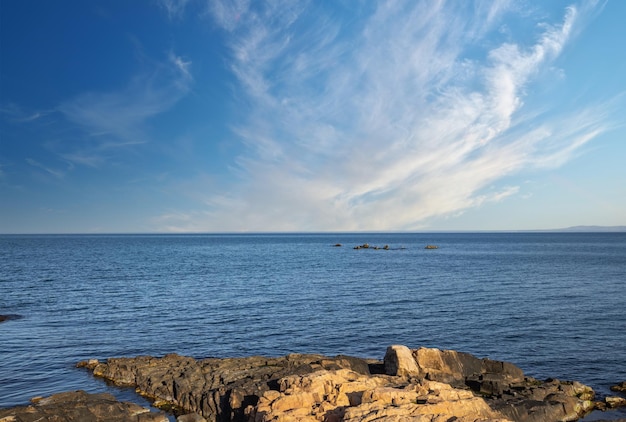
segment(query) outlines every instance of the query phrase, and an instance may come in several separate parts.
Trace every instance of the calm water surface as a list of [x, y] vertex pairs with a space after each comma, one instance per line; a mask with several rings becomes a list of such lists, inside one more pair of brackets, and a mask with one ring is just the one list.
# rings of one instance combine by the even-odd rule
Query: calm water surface
[[[144, 355], [161, 355], [172, 352], [199, 357], [215, 356], [282, 355], [292, 352], [352, 355], [382, 359], [388, 344], [404, 344], [412, 348], [423, 346], [469, 352], [478, 356], [514, 362], [529, 375], [539, 378], [575, 379], [590, 385], [602, 395], [610, 394], [609, 386], [626, 379], [626, 233], [529, 233], [429, 234], [340, 234], [240, 235], [0, 236], [0, 314], [17, 314], [23, 317], [0, 324], [0, 408], [28, 403], [29, 398], [68, 390], [109, 391], [126, 400], [137, 400], [132, 391], [115, 389], [74, 366], [84, 359]], [[351, 247], [367, 242], [381, 247], [388, 244], [392, 250], [355, 250]], [[426, 243], [439, 245], [437, 250], [424, 250]]]

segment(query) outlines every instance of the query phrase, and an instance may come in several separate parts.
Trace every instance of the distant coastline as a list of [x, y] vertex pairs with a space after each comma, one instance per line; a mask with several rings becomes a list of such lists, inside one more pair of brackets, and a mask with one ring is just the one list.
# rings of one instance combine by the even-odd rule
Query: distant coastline
[[551, 230], [546, 230], [544, 231], [567, 232], [604, 232], [602, 233], [609, 232], [626, 232], [626, 226], [588, 226], [582, 225], [580, 226], [574, 226], [566, 228]]

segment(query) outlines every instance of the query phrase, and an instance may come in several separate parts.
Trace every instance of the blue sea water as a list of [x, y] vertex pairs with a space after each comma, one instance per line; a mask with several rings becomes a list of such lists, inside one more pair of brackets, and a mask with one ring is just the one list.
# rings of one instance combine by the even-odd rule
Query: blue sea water
[[[0, 235], [0, 313], [22, 316], [0, 323], [0, 408], [26, 404], [31, 397], [78, 389], [94, 392], [108, 391], [125, 400], [140, 401], [132, 391], [111, 387], [75, 366], [77, 361], [93, 358], [179, 353], [200, 358], [260, 355], [278, 356], [293, 352], [350, 355], [382, 359], [388, 344], [453, 349], [517, 364], [531, 377], [578, 380], [593, 387], [601, 395], [610, 395], [609, 386], [626, 379], [626, 233], [444, 233], [372, 234], [122, 235]], [[390, 250], [352, 249], [366, 242], [373, 246], [390, 245]], [[437, 244], [438, 250], [423, 249], [426, 244]]]

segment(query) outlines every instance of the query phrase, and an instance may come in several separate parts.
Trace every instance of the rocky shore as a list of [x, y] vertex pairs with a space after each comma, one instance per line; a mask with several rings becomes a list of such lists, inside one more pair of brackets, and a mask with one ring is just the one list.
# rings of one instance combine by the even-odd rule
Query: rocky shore
[[[93, 360], [78, 363], [95, 375], [121, 386], [134, 387], [137, 392], [153, 401], [154, 405], [176, 415], [179, 422], [222, 421], [323, 421], [327, 422], [388, 421], [437, 422], [576, 421], [597, 407], [592, 389], [578, 382], [559, 381], [554, 379], [541, 381], [525, 376], [522, 370], [511, 363], [478, 358], [466, 353], [428, 348], [410, 349], [399, 344], [388, 348], [383, 361], [370, 360], [344, 356], [329, 357], [320, 355], [294, 354], [276, 358], [262, 357], [197, 359], [172, 354], [161, 357], [110, 358], [105, 362]], [[29, 406], [0, 410], [0, 422], [19, 421], [165, 421], [168, 417], [133, 404], [116, 402], [110, 395], [90, 395], [83, 392], [61, 394], [38, 400]]]

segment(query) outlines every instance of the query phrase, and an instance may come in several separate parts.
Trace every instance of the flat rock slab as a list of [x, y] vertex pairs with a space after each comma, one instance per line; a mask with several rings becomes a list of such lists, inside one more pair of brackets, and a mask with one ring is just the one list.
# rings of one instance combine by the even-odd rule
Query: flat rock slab
[[55, 394], [46, 398], [33, 399], [32, 405], [4, 409], [0, 409], [0, 422], [39, 422], [43, 421], [66, 422], [74, 421], [87, 422], [168, 422], [167, 416], [163, 413], [153, 413], [148, 409], [133, 403], [117, 401], [113, 395], [105, 393], [99, 394], [90, 394], [80, 390], [78, 391]]
[[257, 356], [244, 358], [211, 358], [198, 360], [175, 354], [170, 354], [161, 358], [142, 356], [134, 358], [112, 358], [103, 363], [93, 360], [79, 363], [78, 367], [85, 367], [93, 371], [94, 375], [108, 380], [120, 386], [135, 387], [137, 392], [154, 401], [154, 405], [176, 413], [195, 412], [210, 420], [220, 421], [247, 420], [246, 409], [257, 404], [259, 399], [267, 390], [278, 390], [280, 379], [290, 375], [304, 375], [320, 370], [332, 370], [347, 369], [366, 376], [370, 376], [368, 361], [346, 356], [328, 357], [320, 355], [296, 354], [275, 358]]

